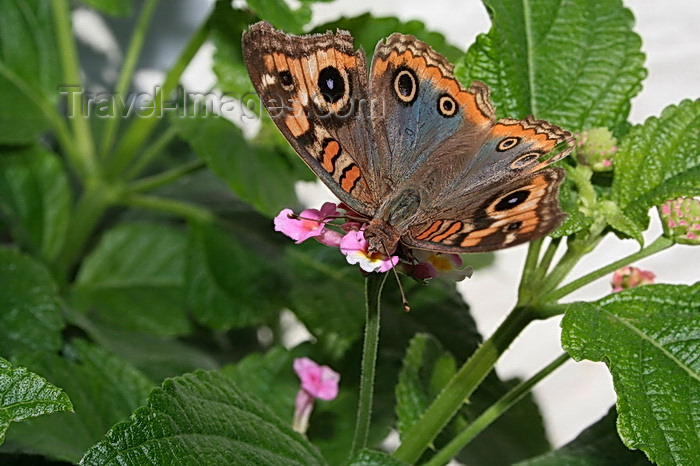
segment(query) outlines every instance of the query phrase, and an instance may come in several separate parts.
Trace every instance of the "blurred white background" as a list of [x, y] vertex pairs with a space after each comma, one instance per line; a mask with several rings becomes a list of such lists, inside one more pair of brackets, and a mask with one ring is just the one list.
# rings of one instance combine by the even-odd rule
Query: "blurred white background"
[[[637, 20], [636, 31], [641, 35], [649, 73], [641, 93], [633, 101], [631, 122], [640, 123], [650, 116], [658, 115], [664, 107], [686, 98], [697, 99], [700, 95], [700, 3], [696, 0], [674, 0], [663, 2], [648, 0], [626, 0], [626, 4], [633, 12]], [[556, 447], [571, 440], [584, 428], [605, 414], [615, 400], [610, 376], [603, 364], [584, 362], [570, 362], [535, 388], [535, 395], [541, 407], [551, 440]], [[369, 11], [377, 15], [393, 15], [405, 20], [417, 19], [423, 21], [430, 29], [441, 32], [455, 45], [466, 50], [477, 34], [488, 31], [490, 22], [483, 6], [479, 0], [393, 0], [378, 2], [367, 0], [338, 0], [331, 3], [319, 3], [314, 6], [314, 25], [343, 16], [357, 15]], [[146, 92], [162, 80], [163, 73], [173, 62], [192, 31], [206, 15], [212, 4], [210, 0], [180, 0], [160, 2], [141, 62], [151, 68], [141, 68], [135, 77], [135, 87]], [[483, 335], [489, 336], [515, 303], [515, 294], [527, 246], [520, 246], [496, 253], [496, 263], [490, 268], [477, 271], [472, 279], [460, 284], [460, 289], [471, 307]], [[517, 376], [525, 378], [533, 374], [560, 353], [558, 317], [529, 326], [498, 364], [497, 371], [502, 378]], [[78, 34], [86, 50], [107, 63], [107, 72], [93, 80], [109, 82], [114, 77], [132, 25], [123, 20], [110, 20], [107, 28], [90, 10], [80, 9], [74, 16]], [[663, 283], [694, 283], [700, 276], [700, 247], [676, 246], [671, 250], [633, 265], [652, 270]], [[639, 246], [631, 240], [623, 241], [608, 236], [595, 252], [580, 263], [570, 275], [574, 278], [637, 250]], [[213, 47], [206, 46], [183, 76], [185, 87], [191, 91], [206, 92], [216, 83], [210, 69]], [[603, 278], [573, 295], [572, 299], [596, 299], [610, 292], [609, 278]], [[324, 198], [333, 199], [323, 186], [300, 186], [300, 195], [307, 204], [317, 207]], [[660, 226], [656, 218], [646, 237], [647, 241], [659, 235]]]

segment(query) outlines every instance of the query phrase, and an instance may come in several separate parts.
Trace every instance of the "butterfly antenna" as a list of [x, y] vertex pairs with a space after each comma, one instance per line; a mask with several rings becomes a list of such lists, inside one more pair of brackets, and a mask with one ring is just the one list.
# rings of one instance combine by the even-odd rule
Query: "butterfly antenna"
[[[405, 295], [404, 290], [397, 271], [395, 265], [391, 269], [395, 277], [400, 293], [402, 301], [403, 308], [405, 312], [409, 312], [411, 309], [407, 299]], [[391, 256], [386, 245], [382, 244], [385, 250], [385, 254], [390, 258]]]

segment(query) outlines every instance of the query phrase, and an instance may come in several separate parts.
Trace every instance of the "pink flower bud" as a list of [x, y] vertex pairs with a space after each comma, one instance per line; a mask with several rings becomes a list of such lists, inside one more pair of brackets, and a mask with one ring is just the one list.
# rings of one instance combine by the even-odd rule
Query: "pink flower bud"
[[690, 197], [681, 197], [676, 199], [667, 201], [659, 207], [659, 211], [665, 234], [678, 243], [690, 245], [696, 245], [700, 244], [700, 200]]
[[640, 269], [636, 267], [626, 266], [614, 272], [611, 284], [613, 288], [612, 291], [616, 292], [642, 285], [653, 284], [656, 277], [653, 272]]
[[301, 387], [295, 400], [295, 410], [293, 422], [293, 427], [297, 432], [305, 433], [307, 429], [315, 398], [328, 401], [332, 400], [338, 395], [338, 387], [340, 375], [327, 366], [320, 366], [312, 360], [308, 358], [296, 358], [293, 364], [294, 369], [301, 382]]

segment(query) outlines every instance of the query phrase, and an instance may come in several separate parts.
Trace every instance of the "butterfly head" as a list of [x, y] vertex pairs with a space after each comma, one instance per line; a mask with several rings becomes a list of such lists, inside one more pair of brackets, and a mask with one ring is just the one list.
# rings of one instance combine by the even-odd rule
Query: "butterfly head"
[[400, 235], [397, 229], [386, 221], [374, 218], [367, 226], [364, 231], [364, 237], [369, 244], [369, 251], [384, 254], [390, 254], [394, 252], [400, 240]]

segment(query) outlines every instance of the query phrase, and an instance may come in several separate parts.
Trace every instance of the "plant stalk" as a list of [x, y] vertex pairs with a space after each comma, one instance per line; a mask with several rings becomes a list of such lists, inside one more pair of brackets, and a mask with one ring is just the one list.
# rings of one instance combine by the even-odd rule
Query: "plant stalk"
[[541, 238], [531, 242], [528, 246], [528, 250], [520, 283], [518, 294], [522, 295], [528, 285], [532, 281], [532, 277], [536, 272], [539, 261], [540, 252], [544, 240]]
[[[56, 32], [57, 45], [61, 67], [64, 85], [81, 86], [80, 69], [76, 45], [73, 36], [70, 14], [70, 5], [68, 0], [52, 0], [53, 21]], [[80, 169], [87, 178], [97, 178], [99, 174], [99, 168], [96, 162], [95, 153], [95, 148], [89, 121], [82, 111], [82, 101], [76, 109], [75, 95], [71, 93], [67, 102], [69, 115], [74, 138], [74, 143], [77, 148], [76, 155], [80, 157]]]
[[177, 135], [178, 131], [175, 126], [171, 125], [164, 131], [149, 145], [144, 149], [140, 158], [133, 163], [125, 173], [123, 179], [126, 180], [132, 180], [139, 176], [144, 169], [158, 156]]
[[119, 196], [119, 189], [103, 183], [97, 183], [88, 185], [77, 201], [63, 246], [55, 261], [54, 268], [60, 271], [61, 280], [67, 277], [70, 271], [80, 258], [86, 244], [105, 211]]
[[121, 139], [121, 143], [117, 147], [109, 171], [110, 177], [116, 177], [137, 157], [144, 143], [150, 136], [162, 113], [164, 101], [177, 86], [180, 78], [194, 56], [207, 39], [209, 32], [209, 21], [205, 20], [192, 36], [179, 57], [167, 74], [163, 84], [154, 95], [153, 110], [149, 116], [145, 116], [134, 121]]
[[188, 174], [203, 168], [207, 165], [203, 161], [198, 159], [192, 162], [157, 174], [134, 182], [127, 187], [126, 191], [130, 193], [139, 193], [148, 192], [160, 187], [168, 184]]
[[511, 343], [534, 318], [530, 308], [516, 307], [507, 317], [490, 338], [484, 342], [459, 370], [417, 422], [412, 427], [403, 438], [402, 442], [393, 455], [401, 461], [411, 464], [418, 460], [426, 448], [430, 446], [437, 435], [468, 399], [473, 392], [493, 368], [498, 359]]
[[[126, 99], [126, 95], [129, 90], [130, 83], [142, 49], [148, 27], [152, 18], [158, 0], [146, 0], [138, 16], [138, 18], [117, 83], [115, 87], [115, 97]], [[114, 114], [108, 119], [103, 133], [100, 147], [102, 154], [107, 154], [111, 149], [121, 121], [121, 116]]]
[[565, 352], [529, 379], [522, 382], [505, 394], [496, 402], [487, 409], [430, 460], [424, 466], [440, 466], [447, 463], [461, 451], [466, 445], [515, 404], [531, 391], [534, 386], [571, 358]]
[[366, 317], [360, 385], [359, 400], [355, 433], [352, 446], [351, 455], [353, 455], [367, 446], [371, 417], [373, 395], [380, 325], [380, 310], [381, 292], [388, 273], [371, 273], [366, 278], [365, 287]]
[[549, 293], [543, 299], [548, 302], [555, 302], [582, 287], [620, 268], [657, 253], [670, 247], [674, 244], [673, 240], [665, 236], [661, 236], [648, 246], [638, 251], [599, 269], [589, 273]]
[[215, 221], [215, 215], [208, 210], [197, 205], [177, 200], [138, 194], [131, 194], [124, 196], [118, 202], [119, 204], [149, 210], [161, 212], [167, 214], [176, 216], [203, 223], [209, 223]]

